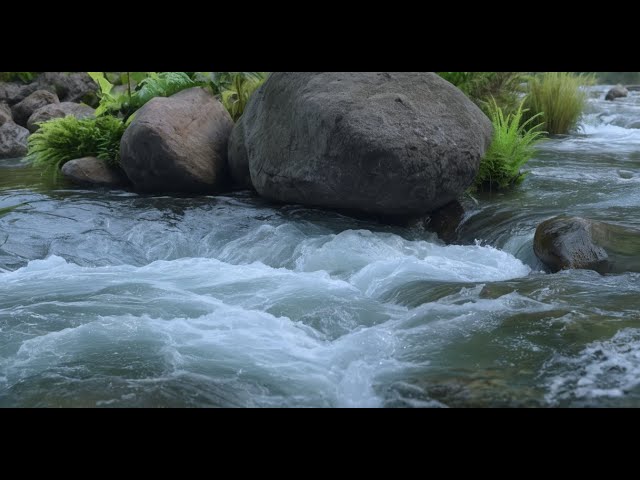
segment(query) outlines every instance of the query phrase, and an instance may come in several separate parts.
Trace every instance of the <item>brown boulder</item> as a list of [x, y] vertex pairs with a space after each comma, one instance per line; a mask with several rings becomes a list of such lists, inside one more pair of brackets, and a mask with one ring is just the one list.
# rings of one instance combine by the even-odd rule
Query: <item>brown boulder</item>
[[92, 157], [85, 157], [78, 159], [72, 160], [64, 164], [61, 170], [63, 176], [76, 184], [84, 186], [91, 186], [121, 188], [131, 184], [122, 170], [108, 165], [105, 161]]
[[149, 192], [212, 192], [227, 185], [227, 145], [233, 124], [231, 117], [220, 102], [201, 88], [192, 88], [178, 93], [168, 98], [154, 98], [138, 111], [135, 118], [124, 134], [121, 143], [121, 165], [137, 190]]

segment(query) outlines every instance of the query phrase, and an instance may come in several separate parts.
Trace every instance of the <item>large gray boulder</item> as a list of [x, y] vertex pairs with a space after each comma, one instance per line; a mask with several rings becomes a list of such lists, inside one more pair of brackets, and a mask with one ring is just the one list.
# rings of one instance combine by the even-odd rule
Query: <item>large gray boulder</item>
[[64, 164], [61, 170], [63, 176], [78, 185], [117, 188], [127, 187], [131, 184], [122, 170], [108, 165], [105, 161], [92, 157], [87, 157], [69, 161]]
[[7, 121], [8, 122], [12, 121], [12, 116], [10, 107], [5, 103], [0, 102], [0, 126], [4, 125]]
[[36, 132], [39, 128], [39, 124], [57, 118], [63, 118], [69, 116], [73, 116], [79, 119], [90, 118], [94, 117], [95, 109], [86, 105], [70, 102], [62, 102], [60, 103], [50, 104], [40, 108], [33, 113], [29, 118], [26, 125], [30, 132]]
[[227, 144], [233, 125], [233, 121], [221, 103], [201, 88], [190, 88], [167, 98], [154, 98], [138, 111], [135, 118], [124, 134], [121, 143], [121, 165], [137, 190], [148, 192], [211, 192], [227, 186]]
[[261, 196], [277, 201], [333, 208], [350, 209], [385, 215], [416, 215], [431, 212], [454, 200], [472, 184], [478, 170], [480, 161], [492, 138], [492, 123], [460, 90], [433, 73], [409, 72], [287, 72], [274, 74], [254, 93], [230, 141], [230, 169], [237, 183], [244, 184], [248, 174], [253, 186]]
[[536, 230], [534, 238], [534, 251], [537, 257], [554, 272], [565, 269], [587, 269], [596, 271], [603, 274], [608, 273], [620, 273], [630, 271], [640, 271], [640, 230], [578, 217], [559, 216], [541, 223]]
[[617, 85], [609, 90], [605, 96], [605, 100], [609, 101], [613, 101], [616, 97], [617, 98], [627, 97], [629, 92], [625, 87], [621, 85]]
[[47, 105], [59, 103], [58, 95], [45, 90], [37, 90], [23, 100], [12, 107], [12, 111], [14, 122], [25, 127], [27, 126], [27, 121], [36, 110]]
[[27, 140], [29, 135], [29, 131], [11, 121], [8, 121], [0, 126], [0, 159], [24, 157], [27, 154], [28, 146]]

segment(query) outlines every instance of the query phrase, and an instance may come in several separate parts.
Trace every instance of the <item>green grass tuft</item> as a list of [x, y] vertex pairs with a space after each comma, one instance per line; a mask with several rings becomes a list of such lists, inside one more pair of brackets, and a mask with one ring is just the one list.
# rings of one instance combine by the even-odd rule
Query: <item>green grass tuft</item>
[[516, 110], [520, 101], [520, 97], [523, 92], [522, 84], [525, 80], [524, 74], [518, 72], [436, 72], [443, 78], [461, 90], [486, 113], [489, 114], [490, 102], [495, 101], [505, 112], [510, 113]]
[[593, 76], [576, 75], [569, 72], [548, 72], [533, 76], [529, 80], [529, 92], [525, 103], [526, 113], [523, 118], [527, 120], [542, 113], [543, 124], [541, 128], [551, 134], [566, 134], [575, 128], [587, 103], [587, 93], [582, 87], [593, 83]]
[[494, 134], [492, 142], [481, 162], [478, 174], [474, 184], [475, 188], [482, 191], [504, 189], [519, 184], [524, 178], [521, 168], [526, 164], [535, 153], [535, 145], [541, 141], [545, 132], [541, 131], [541, 123], [533, 124], [542, 114], [535, 115], [525, 120], [523, 106], [526, 100], [525, 98], [518, 106], [515, 112], [505, 115], [494, 99], [488, 103], [489, 114], [494, 128]]
[[[267, 76], [242, 75], [238, 74], [232, 77], [232, 81], [221, 93], [221, 99], [222, 103], [229, 113], [235, 122], [240, 118], [251, 96], [255, 91], [259, 87], [263, 84]], [[244, 72], [247, 73], [259, 73], [257, 72]]]

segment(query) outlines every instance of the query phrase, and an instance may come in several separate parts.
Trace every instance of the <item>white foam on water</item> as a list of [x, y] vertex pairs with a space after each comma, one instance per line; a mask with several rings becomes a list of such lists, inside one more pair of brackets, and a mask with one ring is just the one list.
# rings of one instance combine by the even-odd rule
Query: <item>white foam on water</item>
[[[494, 280], [528, 275], [529, 269], [513, 256], [487, 246], [448, 247], [423, 241], [410, 241], [393, 234], [349, 231], [336, 235], [319, 235], [302, 241], [284, 255], [292, 268], [274, 267], [258, 262], [235, 264], [212, 258], [188, 258], [161, 260], [139, 267], [124, 265], [90, 267], [77, 265], [58, 256], [32, 261], [18, 270], [1, 273], [0, 313], [9, 312], [16, 332], [40, 315], [38, 332], [14, 345], [14, 353], [0, 361], [0, 377], [6, 377], [6, 388], [52, 371], [73, 377], [82, 369], [100, 368], [121, 361], [135, 364], [153, 378], [178, 378], [185, 375], [201, 375], [213, 384], [225, 385], [240, 395], [251, 393], [247, 405], [383, 406], [383, 400], [376, 391], [377, 377], [407, 368], [406, 349], [399, 344], [410, 331], [405, 327], [408, 314], [413, 320], [419, 312], [379, 300], [386, 291], [420, 279], [457, 281]], [[445, 309], [455, 309], [450, 318], [471, 318], [470, 312], [482, 313], [488, 300], [459, 306], [441, 306]], [[477, 315], [473, 328], [482, 328], [482, 316]], [[264, 255], [264, 245], [257, 245], [258, 256]], [[148, 378], [130, 378], [129, 382], [140, 383]], [[504, 308], [504, 302], [497, 301], [494, 308]], [[271, 233], [263, 228], [255, 235]], [[105, 405], [114, 399], [102, 398]], [[465, 330], [464, 321], [456, 329]], [[123, 348], [129, 357], [121, 357]]]
[[[640, 184], [640, 174], [630, 170], [626, 170], [622, 167], [618, 169], [612, 168], [604, 168], [596, 169], [589, 166], [585, 166], [581, 169], [570, 169], [560, 166], [558, 167], [538, 167], [531, 170], [531, 175], [536, 176], [551, 178], [555, 180], [562, 180], [578, 184], [591, 184], [596, 185], [606, 183], [617, 185], [627, 185], [631, 184], [635, 185]], [[622, 175], [620, 170], [623, 170]]]
[[548, 379], [546, 399], [551, 404], [567, 401], [596, 399], [601, 397], [616, 398], [624, 397], [628, 392], [640, 386], [640, 329], [634, 328], [626, 328], [618, 332], [608, 340], [592, 342], [575, 356], [555, 356], [549, 364], [547, 370], [562, 370]]
[[388, 260], [379, 259], [370, 263], [350, 278], [350, 283], [356, 286], [367, 295], [377, 297], [394, 288], [411, 281], [428, 280], [455, 282], [480, 282], [506, 280], [525, 276], [530, 273], [530, 268], [508, 253], [486, 246], [441, 246], [425, 243], [417, 254]]
[[268, 394], [252, 400], [258, 404], [280, 406], [300, 404], [332, 406], [380, 406], [380, 401], [372, 389], [374, 378], [388, 358], [396, 342], [392, 335], [377, 331], [362, 330], [350, 337], [335, 343], [324, 342], [309, 334], [309, 328], [284, 317], [277, 317], [261, 312], [245, 310], [220, 303], [213, 313], [197, 318], [175, 318], [168, 320], [127, 316], [100, 318], [80, 326], [46, 334], [23, 342], [11, 363], [2, 369], [9, 383], [14, 384], [54, 368], [70, 376], [83, 368], [92, 368], [88, 359], [109, 364], [131, 344], [148, 363], [153, 363], [155, 358], [161, 357], [161, 376], [170, 378], [190, 373], [206, 376], [210, 382], [227, 383], [231, 377], [240, 392], [247, 383], [250, 387], [266, 386]]
[[[582, 119], [577, 129], [578, 134], [554, 139], [541, 145], [542, 149], [566, 152], [594, 152], [611, 153], [622, 156], [638, 151], [636, 145], [640, 143], [640, 129], [632, 128], [634, 116], [640, 115], [640, 107], [625, 104], [624, 111], [619, 112], [613, 111], [606, 113], [593, 113], [585, 115]], [[605, 105], [607, 107], [616, 109], [616, 105]]]

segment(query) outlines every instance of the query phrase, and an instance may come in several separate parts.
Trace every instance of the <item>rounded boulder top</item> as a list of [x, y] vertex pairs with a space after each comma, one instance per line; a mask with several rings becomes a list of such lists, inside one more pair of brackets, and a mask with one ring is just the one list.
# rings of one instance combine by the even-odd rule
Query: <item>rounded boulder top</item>
[[384, 215], [418, 215], [434, 211], [455, 199], [471, 185], [477, 173], [480, 161], [492, 138], [492, 122], [461, 91], [434, 73], [414, 72], [279, 72], [271, 75], [252, 97], [231, 139], [229, 148], [231, 171], [239, 182], [247, 178], [260, 195], [276, 201], [332, 208], [349, 209]]

